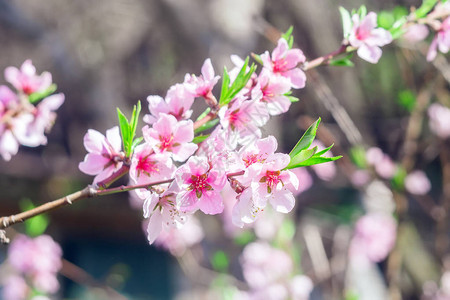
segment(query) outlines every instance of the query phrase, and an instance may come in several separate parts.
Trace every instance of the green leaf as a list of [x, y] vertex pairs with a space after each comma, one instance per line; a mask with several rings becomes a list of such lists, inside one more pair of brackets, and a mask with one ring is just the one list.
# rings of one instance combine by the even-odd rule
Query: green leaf
[[251, 65], [249, 70], [247, 73], [247, 69], [249, 61], [249, 57], [247, 57], [241, 69], [236, 78], [230, 86], [230, 79], [227, 71], [224, 69], [222, 88], [219, 104], [221, 107], [228, 104], [245, 86], [251, 77], [253, 73], [256, 69], [256, 65], [254, 64]]
[[294, 40], [292, 35], [293, 31], [293, 26], [291, 25], [287, 31], [283, 34], [282, 33], [282, 38], [284, 38], [287, 42], [290, 50], [292, 48]]
[[324, 154], [330, 150], [331, 150], [331, 148], [335, 145], [333, 144], [328, 147], [314, 154], [314, 156], [320, 156]]
[[438, 0], [423, 0], [422, 5], [417, 9], [414, 11], [416, 18], [420, 19], [426, 17], [429, 12], [433, 9], [436, 4], [437, 4]]
[[202, 142], [207, 139], [210, 135], [209, 134], [207, 135], [201, 135], [194, 137], [193, 141], [192, 142], [196, 144], [198, 144]]
[[291, 168], [310, 166], [320, 164], [328, 162], [335, 161], [343, 157], [341, 156], [330, 157], [326, 157], [318, 156], [319, 157], [314, 156], [310, 158], [309, 159], [302, 162], [296, 166]]
[[202, 125], [198, 128], [194, 130], [194, 133], [197, 134], [209, 129], [213, 127], [219, 123], [219, 119], [217, 118], [216, 118]]
[[410, 112], [413, 111], [414, 108], [416, 104], [416, 97], [415, 93], [410, 90], [404, 90], [400, 92], [398, 96], [398, 101], [400, 105]]
[[[43, 234], [48, 226], [49, 222], [47, 215], [43, 214], [41, 214], [27, 220], [24, 222], [26, 234], [32, 237], [35, 237], [40, 235]], [[31, 200], [27, 198], [23, 198], [19, 203], [19, 205], [22, 211], [26, 211], [35, 208], [35, 206]]]
[[367, 9], [365, 5], [363, 5], [358, 9], [358, 13], [360, 17], [360, 21], [361, 20], [367, 15]]
[[222, 85], [219, 103], [220, 107], [221, 106], [225, 105], [226, 97], [228, 93], [230, 87], [229, 86], [230, 82], [230, 78], [226, 67], [224, 67], [224, 69], [222, 79]]
[[291, 103], [299, 102], [299, 98], [292, 96], [287, 96]]
[[315, 155], [317, 151], [317, 146], [311, 149], [306, 149], [299, 152], [298, 154], [291, 158], [290, 162], [286, 168], [286, 169], [290, 169], [295, 168], [301, 165], [301, 163], [309, 159]]
[[339, 9], [341, 16], [342, 23], [343, 29], [343, 34], [344, 38], [347, 38], [350, 34], [352, 27], [352, 20], [350, 14], [345, 8], [340, 6]]
[[54, 93], [57, 89], [57, 85], [53, 83], [53, 84], [50, 85], [45, 91], [33, 93], [28, 96], [28, 98], [29, 102], [33, 104], [37, 102]]
[[253, 53], [251, 55], [254, 60], [259, 64], [262, 65], [264, 64], [261, 57], [260, 56], [260, 55]]
[[321, 119], [322, 118], [318, 118], [307, 130], [303, 135], [295, 146], [288, 155], [292, 158], [291, 159], [297, 155], [301, 151], [307, 149], [311, 144], [315, 138], [318, 126], [319, 126]]
[[343, 58], [336, 58], [332, 59], [329, 61], [329, 65], [334, 66], [340, 66], [353, 67], [354, 65], [354, 63], [349, 59], [353, 56], [353, 52], [352, 54]]
[[360, 146], [355, 146], [351, 148], [349, 152], [350, 158], [354, 163], [356, 166], [362, 169], [364, 169], [367, 167], [366, 154], [364, 147]]
[[211, 259], [211, 264], [214, 270], [221, 272], [226, 272], [228, 268], [229, 262], [229, 260], [225, 252], [223, 251], [218, 251], [214, 253]]
[[134, 106], [131, 120], [130, 124], [131, 130], [131, 132], [130, 132], [132, 140], [133, 140], [135, 135], [141, 109], [141, 103], [142, 102], [138, 101], [137, 105]]
[[143, 141], [143, 137], [139, 137], [135, 139], [134, 138], [131, 148], [131, 153], [133, 153], [136, 147]]
[[129, 153], [132, 142], [130, 135], [130, 126], [128, 120], [125, 115], [121, 112], [119, 108], [117, 108], [118, 117], [119, 121], [120, 129], [122, 137], [123, 146], [124, 150], [125, 153]]
[[195, 120], [198, 121], [202, 119], [211, 111], [210, 107], [208, 107], [204, 112], [199, 115], [199, 117]]

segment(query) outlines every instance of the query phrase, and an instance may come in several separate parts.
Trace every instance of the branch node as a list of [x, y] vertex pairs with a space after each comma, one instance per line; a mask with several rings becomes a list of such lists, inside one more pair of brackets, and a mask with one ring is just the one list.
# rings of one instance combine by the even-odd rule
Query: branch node
[[73, 205], [73, 203], [69, 197], [67, 196], [66, 195], [65, 199], [67, 203], [71, 205], [72, 203]]
[[6, 235], [6, 231], [4, 230], [0, 230], [0, 243], [3, 244], [9, 244], [10, 240]]

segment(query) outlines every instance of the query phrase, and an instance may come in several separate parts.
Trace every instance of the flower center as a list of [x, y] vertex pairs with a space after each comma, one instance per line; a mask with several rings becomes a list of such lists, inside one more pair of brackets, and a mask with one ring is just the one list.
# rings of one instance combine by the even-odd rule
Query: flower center
[[194, 190], [196, 193], [197, 198], [200, 198], [205, 190], [211, 190], [212, 188], [207, 181], [208, 177], [207, 173], [198, 176], [194, 175], [191, 175], [190, 182], [189, 190]]
[[287, 69], [286, 64], [287, 66], [287, 61], [283, 59], [282, 60], [278, 60], [273, 62], [273, 71], [274, 73], [286, 71]]
[[171, 148], [173, 143], [173, 139], [174, 139], [173, 135], [169, 135], [171, 136], [159, 136], [160, 142], [160, 149], [163, 151]]
[[140, 176], [141, 171], [142, 172], [146, 174], [147, 176], [151, 176], [152, 174], [160, 172], [159, 171], [159, 167], [158, 169], [156, 161], [149, 159], [149, 155], [141, 157], [140, 157], [138, 162], [136, 168], [138, 172], [138, 176]]

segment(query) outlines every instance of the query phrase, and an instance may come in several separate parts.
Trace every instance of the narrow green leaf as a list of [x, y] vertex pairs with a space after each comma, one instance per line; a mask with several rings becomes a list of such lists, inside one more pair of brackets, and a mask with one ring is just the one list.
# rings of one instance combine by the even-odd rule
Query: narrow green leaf
[[222, 87], [222, 91], [219, 102], [220, 106], [223, 106], [229, 103], [242, 89], [247, 83], [256, 69], [256, 65], [252, 64], [249, 71], [247, 72], [249, 57], [247, 57], [242, 68], [240, 70], [236, 78], [231, 85], [225, 88], [225, 83], [229, 84], [229, 75], [224, 73], [224, 79]]
[[131, 154], [134, 153], [135, 148], [143, 141], [143, 137], [139, 137], [135, 139], [134, 139], [131, 146]]
[[420, 19], [426, 17], [426, 16], [434, 7], [437, 4], [438, 0], [423, 0], [422, 5], [417, 9], [414, 11], [416, 18]]
[[204, 112], [199, 115], [199, 117], [195, 120], [198, 121], [202, 119], [211, 111], [210, 107], [208, 107]]
[[360, 21], [361, 20], [367, 15], [367, 9], [365, 5], [363, 5], [359, 8], [358, 13], [360, 17]]
[[309, 147], [315, 138], [318, 126], [319, 126], [321, 119], [322, 118], [318, 118], [307, 130], [303, 135], [295, 146], [289, 154], [291, 158], [295, 157], [299, 152], [305, 149], [309, 148]]
[[261, 57], [260, 56], [260, 55], [253, 53], [251, 55], [252, 57], [258, 64], [263, 65], [263, 62]]
[[314, 154], [314, 156], [320, 156], [324, 154], [330, 150], [331, 150], [331, 149], [334, 145], [333, 143], [332, 145]]
[[221, 106], [225, 105], [226, 97], [226, 96], [228, 93], [230, 81], [230, 78], [226, 67], [224, 67], [224, 69], [222, 79], [222, 85], [221, 92], [219, 100], [219, 105]]
[[209, 134], [207, 135], [201, 135], [194, 137], [193, 141], [192, 142], [196, 144], [198, 144], [202, 142], [207, 139], [210, 135]]
[[282, 34], [282, 36], [287, 42], [292, 35], [293, 31], [293, 26], [291, 25], [286, 32]]
[[317, 151], [317, 146], [311, 149], [306, 149], [299, 152], [298, 154], [291, 158], [290, 162], [286, 168], [287, 169], [295, 168], [295, 166], [299, 166], [298, 165], [314, 156]]
[[343, 34], [344, 38], [347, 38], [350, 34], [352, 27], [352, 20], [350, 14], [345, 8], [340, 6], [339, 9], [341, 16], [342, 23], [343, 29]]
[[287, 96], [291, 103], [299, 102], [299, 98], [292, 96]]
[[291, 168], [310, 166], [313, 165], [320, 164], [332, 161], [335, 161], [341, 158], [343, 156], [328, 157], [324, 157], [320, 156], [318, 157], [314, 156], [303, 162]]
[[329, 65], [334, 66], [340, 66], [353, 67], [354, 65], [354, 63], [347, 57], [343, 57], [345, 58], [338, 58], [330, 60]]
[[129, 153], [129, 148], [131, 144], [130, 131], [130, 126], [128, 120], [125, 115], [121, 112], [119, 108], [117, 108], [118, 117], [119, 121], [120, 129], [122, 137], [124, 151], [125, 153]]
[[213, 127], [219, 123], [219, 118], [218, 120], [217, 118], [210, 121], [209, 121], [193, 131], [195, 132], [193, 133], [197, 134], [204, 131], [209, 129]]
[[57, 89], [57, 85], [53, 83], [53, 84], [50, 85], [45, 91], [33, 93], [28, 96], [28, 98], [29, 102], [33, 104], [37, 102], [54, 93]]
[[134, 106], [131, 120], [131, 138], [133, 139], [135, 135], [139, 118], [139, 117], [141, 110], [141, 103], [142, 102], [138, 101], [137, 105]]

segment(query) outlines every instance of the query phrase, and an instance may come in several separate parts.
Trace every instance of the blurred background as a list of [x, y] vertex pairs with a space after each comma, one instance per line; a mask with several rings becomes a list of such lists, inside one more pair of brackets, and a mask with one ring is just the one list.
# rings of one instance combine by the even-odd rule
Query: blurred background
[[[152, 95], [164, 96], [170, 86], [183, 80], [186, 73], [199, 74], [204, 60], [209, 56], [218, 75], [224, 66], [233, 67], [229, 57], [233, 53], [245, 57], [252, 52], [260, 54], [274, 48], [274, 28], [283, 32], [293, 25], [295, 42], [309, 60], [338, 49], [343, 38], [338, 6], [351, 10], [365, 4], [369, 11], [391, 10], [398, 6], [420, 6], [421, 1], [377, 1], [323, 0], [307, 1], [285, 0], [274, 1], [254, 0], [122, 0], [78, 1], [56, 0], [39, 1], [21, 0], [0, 0], [0, 69], [21, 64], [30, 57], [39, 72], [48, 71], [66, 98], [45, 147], [32, 148], [22, 147], [10, 162], [0, 161], [0, 216], [19, 212], [21, 200], [30, 199], [37, 205], [81, 189], [93, 179], [77, 170], [86, 153], [82, 141], [87, 129], [93, 128], [103, 133], [117, 124], [116, 106], [128, 115], [138, 99], [143, 103], [143, 113], [147, 113], [146, 96]], [[448, 82], [440, 72], [449, 66], [441, 56], [433, 65], [425, 60], [426, 44], [408, 44], [400, 41], [383, 48], [383, 56], [378, 64], [372, 65], [355, 57], [355, 67], [323, 67], [307, 72], [307, 86], [294, 94], [301, 99], [284, 115], [272, 118], [263, 135], [274, 134], [279, 142], [278, 151], [289, 152], [306, 128], [320, 116], [323, 121], [317, 137], [327, 146], [334, 144], [333, 155], [345, 155], [336, 165], [323, 171], [308, 169], [310, 188], [298, 195], [296, 206], [290, 217], [294, 222], [303, 272], [316, 284], [310, 299], [354, 299], [343, 292], [348, 275], [345, 258], [355, 222], [367, 209], [367, 187], [377, 179], [381, 186], [372, 186], [370, 197], [378, 199], [377, 205], [396, 205], [399, 221], [397, 260], [377, 264], [377, 275], [385, 292], [406, 299], [424, 299], [423, 286], [438, 289], [441, 275], [450, 264], [448, 253], [448, 183], [444, 170], [448, 141], [436, 139], [427, 127], [426, 106], [434, 100], [449, 104]], [[208, 299], [204, 292], [211, 283], [210, 269], [217, 269], [212, 258], [220, 248], [227, 253], [228, 270], [242, 283], [243, 279], [239, 266], [240, 247], [234, 237], [224, 232], [220, 217], [201, 217], [206, 239], [194, 247], [191, 258], [173, 256], [163, 249], [149, 245], [142, 229], [142, 211], [131, 208], [127, 193], [86, 200], [54, 211], [48, 215], [50, 223], [46, 232], [61, 244], [66, 261], [60, 279], [61, 288], [56, 299], [112, 299], [108, 286], [130, 299]], [[413, 197], [407, 193], [395, 194], [395, 183], [375, 174], [357, 173], [358, 165], [351, 162], [349, 152], [359, 147], [377, 147], [408, 172], [419, 168], [428, 175], [432, 188], [426, 197]], [[408, 98], [421, 103], [420, 110], [408, 109]], [[325, 269], [314, 263], [314, 256], [320, 260], [325, 259]], [[314, 244], [318, 235], [320, 249], [308, 248], [308, 243]], [[0, 262], [5, 258], [6, 245], [0, 248]], [[420, 124], [411, 134], [411, 124]], [[13, 228], [20, 231], [24, 228], [19, 225]]]

